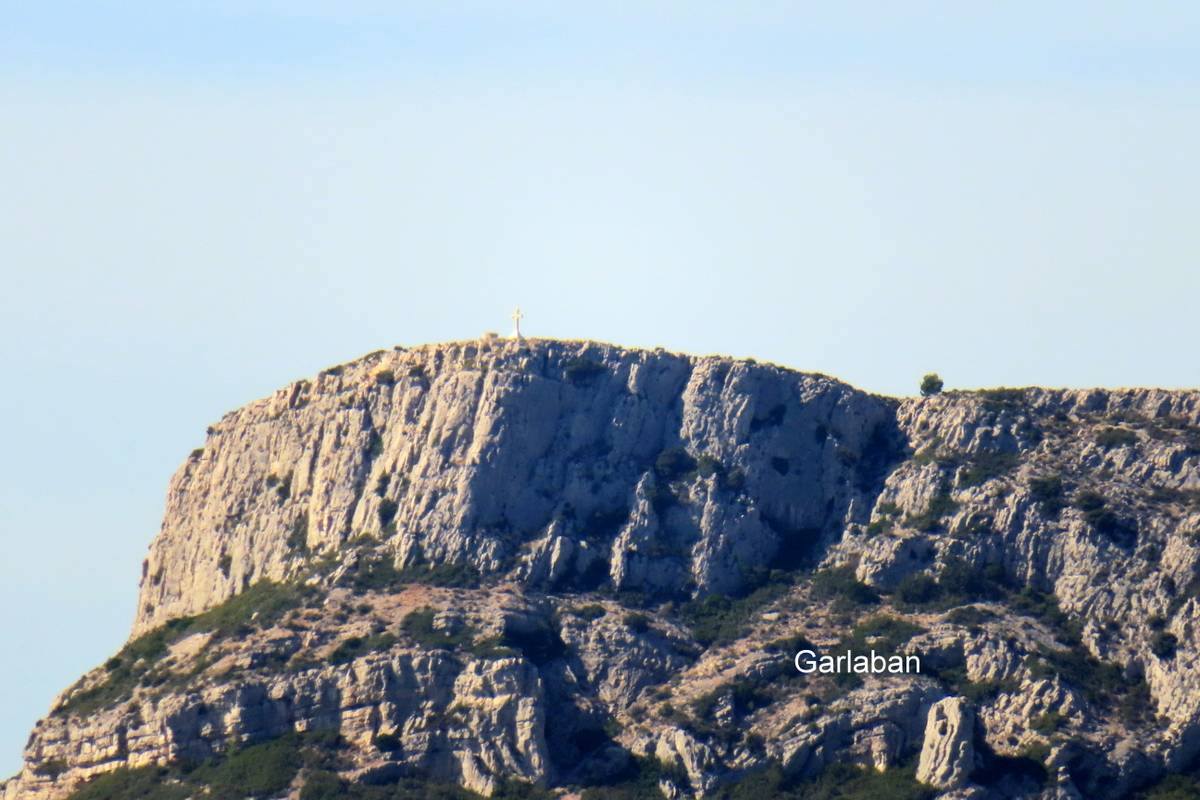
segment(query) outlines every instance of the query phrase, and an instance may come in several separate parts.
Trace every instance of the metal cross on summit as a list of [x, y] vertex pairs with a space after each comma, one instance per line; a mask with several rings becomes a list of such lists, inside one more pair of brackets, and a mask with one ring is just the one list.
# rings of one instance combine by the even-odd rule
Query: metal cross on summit
[[511, 317], [515, 324], [514, 338], [519, 341], [523, 338], [520, 329], [520, 324], [523, 314], [518, 306], [514, 311]]

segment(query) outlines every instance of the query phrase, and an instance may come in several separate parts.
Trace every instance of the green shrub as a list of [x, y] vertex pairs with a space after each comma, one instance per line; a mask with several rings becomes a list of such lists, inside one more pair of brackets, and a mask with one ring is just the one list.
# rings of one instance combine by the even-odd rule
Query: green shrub
[[[558, 795], [550, 791], [541, 788], [529, 782], [513, 778], [509, 778], [505, 780], [501, 780], [491, 796], [491, 800], [554, 800]], [[422, 800], [428, 797], [427, 793], [421, 795]]]
[[353, 790], [350, 784], [343, 780], [335, 773], [327, 771], [320, 771], [307, 774], [299, 796], [301, 800], [341, 800], [353, 797]]
[[896, 600], [907, 605], [937, 609], [945, 609], [968, 604], [1002, 599], [1008, 595], [1003, 568], [999, 565], [990, 565], [982, 570], [959, 558], [950, 556], [943, 564], [936, 579], [922, 572], [915, 573], [902, 580], [894, 592]]
[[1003, 564], [990, 564], [980, 569], [960, 558], [950, 557], [945, 560], [938, 576], [938, 581], [944, 595], [958, 604], [1001, 599], [1007, 594], [1007, 581]]
[[911, 605], [920, 605], [931, 604], [941, 598], [941, 590], [936, 579], [926, 573], [914, 573], [904, 578], [896, 588], [894, 593], [897, 600], [903, 603]]
[[1063, 479], [1058, 475], [1043, 475], [1032, 478], [1030, 482], [1030, 496], [1040, 507], [1043, 512], [1052, 517], [1057, 517], [1066, 504]]
[[1154, 655], [1160, 659], [1169, 660], [1174, 658], [1178, 647], [1178, 640], [1176, 636], [1170, 633], [1163, 631], [1156, 631], [1151, 638], [1151, 650]]
[[183, 627], [188, 632], [212, 631], [222, 638], [235, 634], [246, 626], [265, 628], [272, 626], [288, 612], [302, 605], [304, 601], [315, 594], [315, 589], [294, 584], [278, 583], [263, 579], [220, 605], [189, 620]]
[[893, 767], [881, 772], [868, 768], [842, 763], [834, 763], [828, 767], [817, 777], [801, 785], [801, 796], [808, 800], [928, 800], [936, 795], [937, 791], [916, 781], [913, 767]]
[[714, 594], [687, 602], [681, 609], [681, 615], [690, 628], [694, 638], [704, 646], [724, 643], [739, 638], [755, 613], [787, 591], [790, 584], [783, 581], [771, 581], [742, 597], [732, 597], [721, 594]]
[[880, 518], [869, 523], [865, 529], [865, 533], [867, 537], [874, 537], [879, 535], [888, 533], [894, 529], [894, 524], [892, 520], [888, 518]]
[[674, 447], [662, 451], [655, 460], [654, 468], [657, 475], [664, 480], [669, 481], [680, 479], [688, 476], [696, 470], [698, 465], [697, 461], [681, 447]]
[[289, 532], [286, 542], [288, 548], [294, 551], [307, 552], [307, 539], [308, 517], [306, 512], [295, 519], [289, 528]]
[[834, 608], [841, 611], [846, 611], [878, 604], [880, 595], [875, 589], [857, 580], [852, 567], [842, 567], [819, 571], [813, 574], [811, 581], [811, 591], [813, 599], [833, 601]]
[[938, 494], [933, 497], [924, 511], [914, 516], [910, 516], [905, 519], [905, 524], [910, 527], [923, 532], [933, 532], [942, 528], [942, 521], [944, 517], [953, 513], [957, 510], [959, 504], [947, 494]]
[[378, 510], [378, 516], [381, 526], [386, 529], [394, 520], [398, 510], [398, 505], [396, 501], [391, 499], [383, 499], [380, 503]]
[[982, 609], [969, 606], [963, 606], [954, 609], [948, 613], [945, 619], [948, 623], [959, 625], [970, 628], [976, 628], [987, 622], [998, 618], [997, 614], [987, 609]]
[[437, 629], [433, 624], [437, 613], [431, 608], [426, 607], [408, 612], [401, 624], [403, 632], [422, 646], [431, 649], [453, 649], [469, 644], [473, 639], [473, 633], [469, 628], [453, 633]]
[[368, 436], [366, 454], [369, 459], [376, 459], [383, 451], [383, 441], [381, 436], [377, 430], [371, 430]]
[[958, 476], [958, 486], [963, 488], [981, 485], [988, 481], [1001, 476], [1011, 471], [1019, 462], [1019, 456], [1015, 453], [981, 452], [972, 456]]
[[[714, 712], [719, 703], [727, 700], [734, 716], [741, 718], [769, 705], [775, 700], [780, 688], [778, 681], [773, 682], [763, 676], [753, 677], [741, 677], [723, 685], [695, 699], [691, 705], [691, 716], [684, 724], [696, 736], [712, 740], [725, 747], [731, 747], [744, 737], [743, 727], [724, 720], [717, 722]], [[795, 679], [801, 677], [792, 669], [790, 673], [784, 672], [779, 677]]]
[[664, 796], [658, 787], [661, 779], [669, 779], [682, 787], [688, 787], [686, 776], [676, 769], [667, 766], [650, 757], [639, 757], [635, 756], [626, 770], [607, 785], [584, 788], [581, 794], [582, 800], [664, 800]]
[[1093, 490], [1082, 490], [1075, 495], [1075, 504], [1083, 513], [1084, 519], [1098, 532], [1104, 535], [1119, 546], [1128, 548], [1136, 544], [1137, 532], [1135, 523], [1123, 519], [1108, 508], [1104, 496]]
[[890, 652], [897, 652], [914, 636], [923, 631], [919, 625], [885, 614], [878, 614], [867, 618], [854, 626], [850, 633], [848, 644], [849, 649], [861, 650], [872, 647]]
[[679, 505], [679, 498], [669, 486], [664, 483], [654, 483], [647, 486], [645, 490], [646, 497], [657, 514], [662, 515], [674, 506]]
[[[301, 800], [483, 800], [482, 796], [452, 784], [430, 781], [415, 777], [401, 777], [396, 782], [382, 785], [367, 785], [351, 783], [342, 779], [334, 772], [322, 769], [307, 772], [299, 796]], [[508, 790], [503, 786], [492, 795], [493, 800], [506, 800], [522, 796], [502, 793]], [[539, 796], [531, 794], [525, 796], [531, 800]]]
[[354, 570], [345, 574], [338, 585], [347, 585], [356, 593], [373, 591], [382, 592], [392, 592], [410, 583], [457, 588], [479, 587], [480, 579], [478, 571], [468, 564], [443, 564], [431, 565], [420, 562], [398, 570], [391, 558], [383, 557], [361, 561]]
[[711, 477], [715, 475], [719, 478], [725, 474], [725, 467], [715, 458], [706, 454], [701, 454], [696, 461], [696, 468], [699, 475], [705, 478]]
[[299, 736], [288, 735], [262, 743], [232, 750], [227, 756], [204, 764], [190, 772], [187, 781], [210, 787], [216, 797], [274, 796], [288, 787], [302, 766]]
[[867, 526], [866, 530], [867, 536], [873, 536], [890, 531], [893, 528], [894, 520], [900, 516], [901, 510], [895, 503], [887, 502], [879, 504], [875, 511], [877, 518]]
[[267, 487], [275, 490], [280, 501], [286, 501], [290, 496], [291, 486], [294, 475], [290, 472], [282, 478], [273, 473], [268, 476], [265, 482]]
[[474, 657], [486, 660], [521, 657], [522, 653], [517, 649], [504, 645], [502, 637], [492, 638], [476, 642], [467, 649]]
[[716, 800], [831, 800], [930, 800], [938, 791], [915, 781], [913, 766], [891, 767], [882, 772], [842, 762], [831, 763], [816, 777], [800, 780], [788, 776], [777, 764], [742, 777], [737, 783], [722, 787], [712, 796]]
[[1009, 608], [1019, 613], [1036, 618], [1057, 632], [1060, 638], [1067, 642], [1073, 643], [1078, 641], [1080, 630], [1079, 625], [1060, 609], [1057, 599], [1053, 594], [1042, 592], [1027, 586], [1018, 593], [1010, 595], [1007, 601]]
[[570, 613], [584, 620], [593, 621], [604, 616], [607, 612], [604, 606], [597, 604], [591, 604], [579, 607], [570, 610]]
[[882, 517], [888, 517], [893, 518], [897, 517], [902, 513], [900, 508], [895, 502], [885, 502], [878, 504], [876, 510], [877, 514]]
[[69, 796], [69, 800], [174, 800], [184, 800], [193, 794], [192, 790], [180, 784], [165, 767], [147, 766], [138, 768], [121, 768], [92, 778]]
[[[303, 800], [400, 800], [405, 797], [426, 800], [482, 800], [481, 796], [456, 786], [427, 780], [417, 776], [405, 776], [383, 784], [356, 784], [341, 779], [334, 771], [350, 769], [355, 765], [341, 753], [341, 739], [333, 731], [291, 734], [268, 741], [232, 750], [201, 764], [119, 769], [93, 779], [70, 796], [69, 800], [185, 800], [189, 798], [208, 798], [212, 800], [241, 800], [248, 797], [269, 798], [282, 796], [298, 775], [304, 781], [298, 796]], [[509, 781], [500, 785], [492, 797], [503, 800], [550, 800], [544, 791], [530, 785]], [[383, 744], [382, 753], [387, 750], [389, 734], [376, 737], [376, 745]]]
[[1165, 775], [1152, 785], [1133, 795], [1134, 800], [1200, 800], [1200, 783], [1194, 775]]
[[1137, 443], [1138, 437], [1134, 431], [1125, 428], [1115, 427], [1107, 427], [1099, 430], [1095, 436], [1095, 443], [1106, 450], [1133, 445]]
[[1075, 506], [1085, 513], [1085, 516], [1090, 523], [1094, 517], [1090, 516], [1104, 509], [1106, 505], [1106, 500], [1103, 495], [1093, 490], [1082, 490], [1075, 495]]
[[975, 682], [968, 679], [964, 667], [961, 671], [941, 669], [937, 670], [937, 677], [945, 682], [954, 693], [964, 696], [973, 704], [977, 706], [990, 702], [996, 698], [1002, 693], [1012, 693], [1020, 690], [1020, 682], [1016, 680], [988, 680]]
[[1052, 711], [1043, 714], [1033, 721], [1030, 725], [1031, 729], [1046, 736], [1051, 735], [1065, 725], [1067, 720], [1060, 712]]
[[333, 664], [340, 664], [347, 663], [369, 653], [390, 649], [398, 639], [392, 634], [386, 632], [365, 637], [352, 636], [342, 640], [330, 654], [328, 661]]
[[1024, 405], [1026, 398], [1026, 389], [1000, 387], [991, 389], [980, 390], [978, 394], [983, 400], [984, 407], [990, 411], [1015, 410]]
[[944, 389], [944, 382], [937, 373], [929, 373], [922, 377], [920, 385], [920, 394], [925, 397], [938, 394]]
[[1149, 501], [1156, 504], [1179, 504], [1195, 509], [1200, 509], [1200, 490], [1194, 489], [1184, 490], [1172, 487], [1156, 486], [1148, 491], [1146, 496]]
[[916, 465], [923, 466], [933, 463], [940, 463], [942, 459], [938, 449], [940, 442], [940, 438], [935, 442], [916, 452], [911, 455], [911, 459]]
[[635, 632], [641, 634], [645, 633], [650, 630], [650, 620], [646, 615], [638, 613], [633, 613], [625, 616], [623, 621], [626, 627]]
[[745, 715], [772, 703], [772, 696], [754, 681], [740, 678], [695, 699], [692, 704], [692, 712], [701, 722], [710, 719], [714, 709], [723, 698], [728, 697], [735, 713], [739, 715]]
[[[1080, 690], [1089, 702], [1101, 708], [1122, 708], [1127, 697], [1148, 698], [1148, 693], [1143, 693], [1144, 682], [1139, 680], [1129, 681], [1125, 677], [1122, 669], [1117, 665], [1097, 660], [1076, 641], [1064, 650], [1041, 649], [1030, 665], [1030, 673], [1035, 678], [1047, 678], [1057, 674], [1062, 681]], [[1142, 713], [1133, 708], [1127, 708], [1122, 713]]]

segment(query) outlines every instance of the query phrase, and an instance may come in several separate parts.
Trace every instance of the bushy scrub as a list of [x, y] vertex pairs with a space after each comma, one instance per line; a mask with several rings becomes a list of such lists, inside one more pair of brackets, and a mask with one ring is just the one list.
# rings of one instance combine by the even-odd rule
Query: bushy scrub
[[467, 628], [453, 633], [436, 628], [434, 624], [436, 613], [432, 608], [423, 608], [408, 612], [401, 625], [403, 632], [421, 646], [431, 649], [452, 649], [470, 644], [474, 633]]
[[62, 713], [84, 715], [115, 704], [129, 695], [137, 685], [148, 679], [172, 644], [192, 634], [210, 632], [220, 639], [274, 626], [289, 611], [301, 606], [315, 594], [316, 590], [311, 587], [265, 580], [252, 585], [244, 591], [210, 610], [195, 616], [174, 619], [128, 643], [120, 652], [105, 663], [106, 676], [97, 685], [70, 698], [58, 711]]
[[850, 764], [833, 763], [817, 776], [799, 781], [789, 776], [777, 765], [749, 774], [734, 784], [722, 788], [713, 796], [718, 800], [764, 800], [769, 797], [784, 800], [928, 800], [936, 795], [937, 791], [916, 781], [914, 776], [915, 770], [911, 765], [891, 767], [882, 772]]
[[71, 795], [69, 800], [184, 800], [190, 798], [206, 797], [221, 800], [250, 797], [275, 797], [285, 791], [303, 767], [317, 767], [334, 757], [341, 740], [333, 731], [307, 734], [290, 734], [273, 739], [244, 746], [235, 746], [227, 752], [199, 764], [177, 764], [166, 767], [121, 768], [92, 779]]

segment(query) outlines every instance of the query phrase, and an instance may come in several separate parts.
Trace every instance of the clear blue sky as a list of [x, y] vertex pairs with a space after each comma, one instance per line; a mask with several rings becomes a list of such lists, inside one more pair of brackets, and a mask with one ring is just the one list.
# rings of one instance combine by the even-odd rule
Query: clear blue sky
[[120, 646], [132, 618], [140, 558], [158, 526], [168, 477], [218, 415], [296, 378], [378, 347], [505, 331], [511, 306], [524, 306], [527, 333], [742, 355], [834, 374], [872, 391], [911, 393], [923, 371], [939, 370], [949, 385], [1197, 385], [1200, 140], [1200, 14], [1193, 3], [643, 3], [584, 9], [571, 4], [290, 2], [6, 3], [0, 23], [0, 417], [7, 422], [0, 472], [0, 613], [6, 656], [0, 663], [0, 775], [15, 771], [27, 731], [58, 690]]

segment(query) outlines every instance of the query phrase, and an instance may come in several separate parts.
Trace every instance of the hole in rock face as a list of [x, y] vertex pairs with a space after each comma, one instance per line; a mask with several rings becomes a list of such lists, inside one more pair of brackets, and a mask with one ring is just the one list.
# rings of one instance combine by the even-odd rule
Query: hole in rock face
[[572, 743], [577, 750], [581, 753], [588, 753], [595, 750], [609, 741], [611, 741], [602, 729], [583, 729], [575, 733], [572, 738]]
[[547, 623], [528, 625], [506, 624], [502, 640], [503, 645], [521, 650], [525, 657], [536, 665], [541, 666], [563, 655], [566, 651], [566, 646], [557, 632]]
[[856, 489], [872, 494], [878, 494], [882, 489], [883, 480], [895, 465], [904, 460], [908, 443], [895, 418], [889, 417], [875, 425], [856, 463]]
[[610, 577], [610, 566], [607, 559], [597, 558], [591, 562], [583, 572], [578, 574], [573, 580], [563, 581], [566, 586], [554, 588], [569, 588], [571, 584], [580, 591], [594, 591], [600, 588]]
[[775, 427], [781, 425], [786, 414], [786, 406], [782, 404], [777, 404], [770, 409], [765, 416], [757, 417], [751, 421], [751, 431], [757, 431], [764, 428]]

